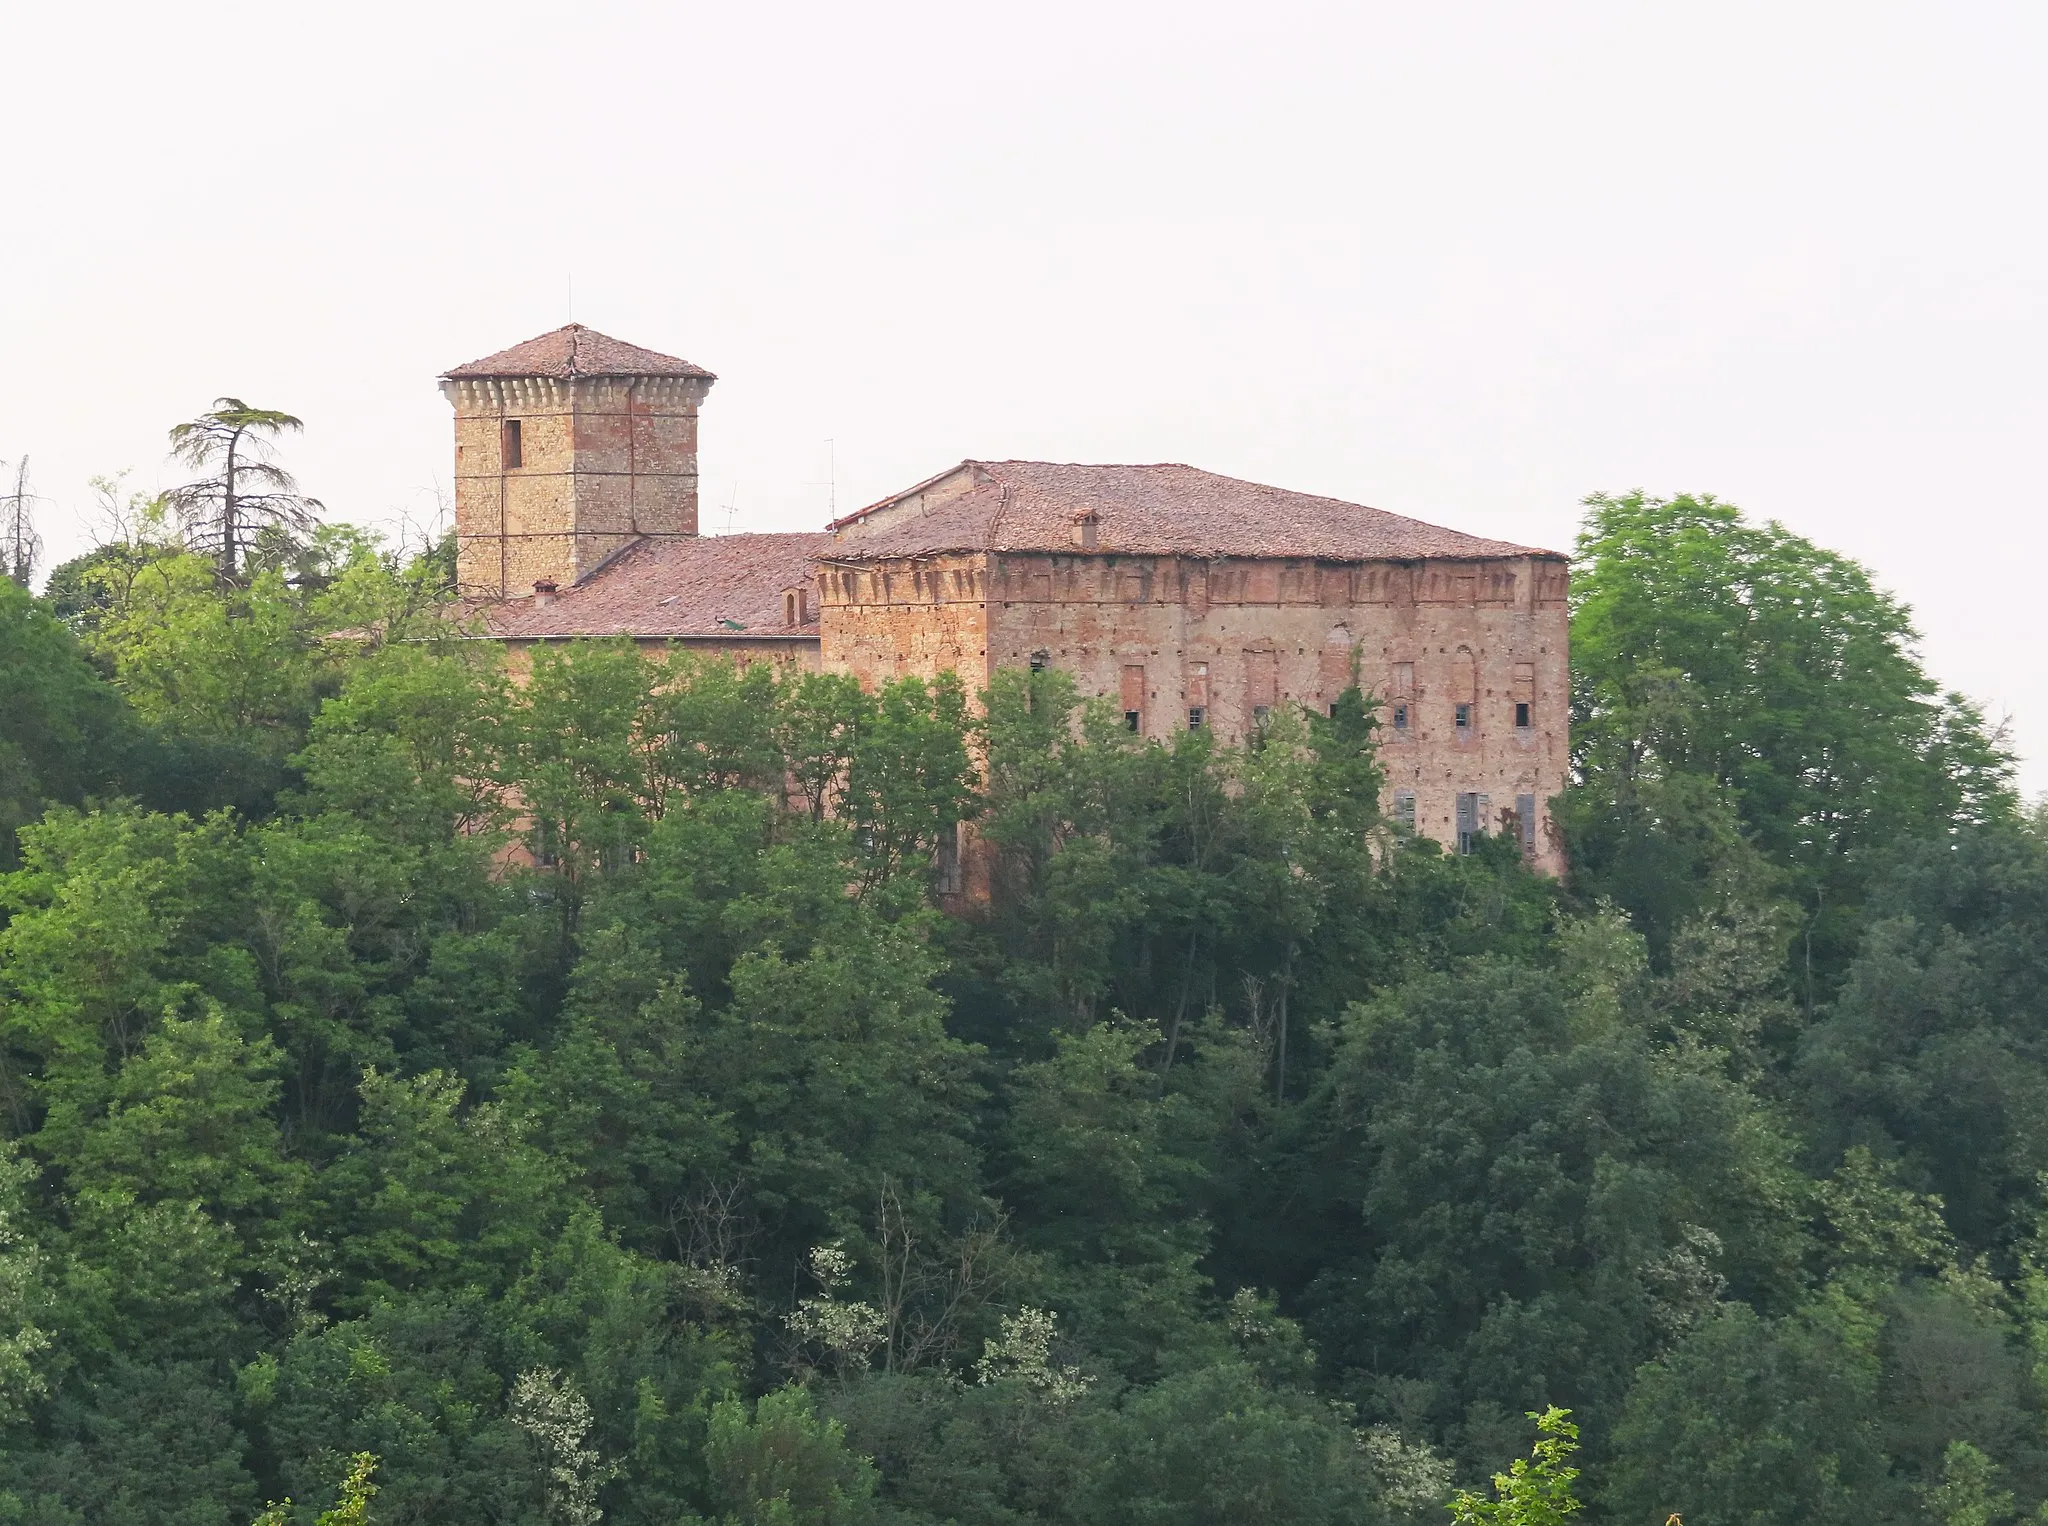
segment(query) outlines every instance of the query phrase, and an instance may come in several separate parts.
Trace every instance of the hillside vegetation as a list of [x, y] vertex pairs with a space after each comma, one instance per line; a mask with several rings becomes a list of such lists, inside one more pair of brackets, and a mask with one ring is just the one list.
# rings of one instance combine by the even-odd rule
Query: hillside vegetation
[[[1455, 857], [1378, 819], [1373, 696], [1354, 687], [1329, 715], [1282, 715], [1248, 748], [1142, 742], [1051, 672], [880, 689], [591, 643], [540, 650], [521, 683], [437, 611], [446, 555], [401, 560], [342, 530], [235, 571], [145, 536], [58, 571], [46, 600], [0, 581], [0, 1522], [216, 1526], [319, 1516], [358, 1522], [769, 1526], [1449, 1522], [1451, 1498], [1577, 1422], [1585, 1519], [1621, 1523], [1998, 1523], [2048, 1502], [2048, 832], [2016, 802], [1999, 738], [1920, 668], [1906, 611], [1850, 562], [1708, 499], [1592, 499], [1575, 574], [1575, 786], [1555, 804], [1574, 872], [1562, 885], [1532, 877], [1507, 836]], [[989, 846], [986, 907], [949, 917], [936, 895], [956, 821]]]

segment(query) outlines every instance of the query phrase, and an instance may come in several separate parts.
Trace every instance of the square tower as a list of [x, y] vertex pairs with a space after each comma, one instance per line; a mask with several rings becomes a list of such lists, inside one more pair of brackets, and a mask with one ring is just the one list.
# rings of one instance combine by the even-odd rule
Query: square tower
[[455, 478], [458, 581], [464, 594], [490, 598], [522, 597], [544, 582], [567, 587], [626, 546], [648, 537], [696, 536], [698, 528], [697, 414], [715, 374], [687, 361], [629, 345], [575, 323], [445, 373], [440, 384], [455, 411]]

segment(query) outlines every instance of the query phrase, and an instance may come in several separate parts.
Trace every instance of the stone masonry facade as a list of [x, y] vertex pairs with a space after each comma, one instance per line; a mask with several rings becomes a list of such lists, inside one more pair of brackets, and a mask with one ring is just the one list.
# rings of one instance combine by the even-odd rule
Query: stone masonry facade
[[[866, 684], [951, 671], [977, 689], [1000, 667], [1053, 667], [1071, 673], [1081, 694], [1108, 700], [1136, 733], [1161, 740], [1190, 727], [1240, 742], [1281, 705], [1326, 709], [1355, 678], [1378, 701], [1387, 816], [1456, 850], [1481, 833], [1511, 833], [1534, 868], [1557, 874], [1563, 861], [1547, 812], [1568, 770], [1567, 562], [1556, 553], [1473, 537], [1392, 514], [1176, 467], [967, 461], [814, 534], [696, 537], [696, 417], [713, 377], [698, 367], [583, 331], [560, 331], [450, 373], [442, 383], [456, 410], [459, 578], [515, 652], [536, 642], [612, 635], [854, 675]], [[506, 464], [508, 424], [516, 424], [520, 464]]]

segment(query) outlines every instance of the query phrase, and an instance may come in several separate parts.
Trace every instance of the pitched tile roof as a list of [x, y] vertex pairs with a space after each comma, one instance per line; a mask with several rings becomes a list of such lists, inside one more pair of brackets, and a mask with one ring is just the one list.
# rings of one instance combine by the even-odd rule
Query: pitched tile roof
[[1076, 526], [1093, 515], [1096, 554], [1322, 558], [1334, 560], [1554, 556], [1558, 553], [1465, 534], [1380, 510], [1213, 474], [1180, 464], [1110, 465], [966, 461], [957, 468], [836, 522], [828, 555], [836, 560], [863, 560], [982, 550], [1072, 552], [1079, 548]]
[[623, 635], [646, 639], [697, 637], [818, 637], [816, 592], [808, 599], [809, 622], [795, 628], [784, 623], [783, 591], [794, 586], [812, 587], [815, 557], [831, 543], [823, 532], [648, 538], [630, 546], [542, 605], [529, 596], [491, 605], [486, 613], [491, 634], [502, 638], [536, 639]]
[[564, 379], [576, 377], [694, 377], [716, 380], [713, 373], [688, 361], [628, 344], [574, 322], [485, 358], [470, 362], [443, 373], [447, 378], [540, 377]]

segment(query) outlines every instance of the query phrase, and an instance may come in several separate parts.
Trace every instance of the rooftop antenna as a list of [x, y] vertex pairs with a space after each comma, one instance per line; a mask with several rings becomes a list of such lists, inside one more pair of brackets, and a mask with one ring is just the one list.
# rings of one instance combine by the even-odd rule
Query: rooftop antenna
[[737, 490], [738, 484], [735, 480], [729, 493], [727, 501], [723, 506], [725, 517], [725, 521], [722, 533], [727, 534], [731, 533], [736, 513]]

